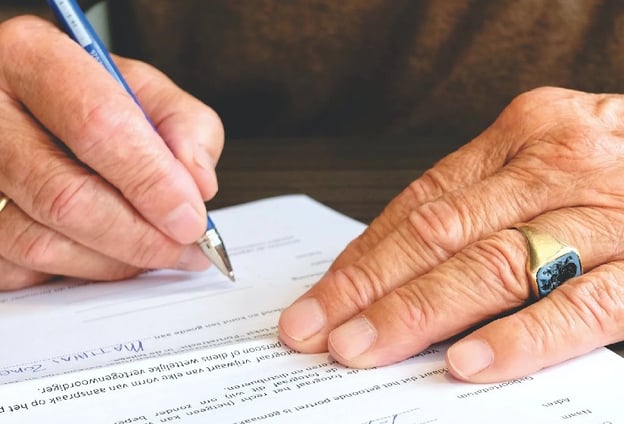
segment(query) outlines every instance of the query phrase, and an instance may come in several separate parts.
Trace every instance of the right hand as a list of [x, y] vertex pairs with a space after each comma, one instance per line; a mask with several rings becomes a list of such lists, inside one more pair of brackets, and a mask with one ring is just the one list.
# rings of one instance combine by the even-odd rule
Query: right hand
[[169, 268], [200, 270], [211, 265], [194, 243], [206, 229], [206, 213], [203, 201], [214, 197], [217, 189], [215, 166], [223, 148], [224, 133], [221, 122], [213, 110], [184, 92], [161, 73], [144, 63], [118, 58], [116, 62], [157, 130], [153, 129], [140, 109], [118, 83], [76, 43], [50, 23], [39, 18], [23, 16], [0, 23], [0, 191], [12, 200], [0, 214], [0, 290], [10, 290], [37, 284], [59, 275], [96, 280], [112, 280], [130, 277], [144, 269]]

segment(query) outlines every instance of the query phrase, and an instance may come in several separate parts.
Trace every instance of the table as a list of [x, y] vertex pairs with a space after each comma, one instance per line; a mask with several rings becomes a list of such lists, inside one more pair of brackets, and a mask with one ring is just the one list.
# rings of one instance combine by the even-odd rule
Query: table
[[446, 139], [397, 137], [393, 138], [330, 137], [318, 138], [242, 139], [227, 141], [218, 169], [220, 189], [216, 197], [208, 206], [215, 208], [279, 194], [304, 193], [333, 208], [365, 223], [369, 223], [391, 199], [443, 155], [455, 149], [458, 144]]

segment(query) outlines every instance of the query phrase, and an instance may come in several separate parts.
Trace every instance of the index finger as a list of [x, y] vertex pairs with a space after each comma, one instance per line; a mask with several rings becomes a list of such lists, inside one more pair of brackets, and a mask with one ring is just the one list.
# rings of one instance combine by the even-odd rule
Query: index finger
[[[407, 218], [369, 251], [353, 263], [328, 273], [309, 291], [282, 313], [280, 320], [280, 335], [288, 345], [302, 351], [319, 351], [326, 347], [328, 335], [333, 329], [401, 286], [418, 278], [446, 261], [469, 244], [493, 232], [527, 220], [543, 210], [547, 210], [553, 200], [548, 190], [541, 190], [537, 196], [529, 187], [541, 184], [539, 180], [532, 176], [517, 177], [515, 171], [505, 168], [497, 173], [463, 190], [451, 192], [410, 212]], [[497, 204], [496, 213], [487, 208], [483, 208], [483, 204]], [[513, 193], [506, 198], [501, 194]]]
[[[330, 271], [345, 267], [353, 263], [372, 249], [406, 219], [411, 212], [426, 203], [433, 201], [447, 193], [458, 190], [482, 180], [491, 175], [501, 168], [507, 159], [510, 146], [504, 139], [494, 134], [496, 128], [490, 128], [481, 135], [443, 158], [411, 184], [388, 204], [384, 210], [366, 229], [362, 234], [350, 243], [331, 265]], [[491, 139], [501, 139], [499, 143], [492, 143]]]
[[119, 190], [147, 221], [178, 242], [188, 244], [198, 239], [205, 230], [206, 213], [201, 194], [191, 175], [175, 157], [147, 120], [142, 111], [118, 83], [90, 56], [77, 44], [51, 24], [40, 19], [25, 17], [4, 25], [0, 34], [0, 56], [13, 58], [3, 63], [0, 79], [0, 88], [24, 104], [39, 121], [44, 126], [66, 145], [78, 158]]

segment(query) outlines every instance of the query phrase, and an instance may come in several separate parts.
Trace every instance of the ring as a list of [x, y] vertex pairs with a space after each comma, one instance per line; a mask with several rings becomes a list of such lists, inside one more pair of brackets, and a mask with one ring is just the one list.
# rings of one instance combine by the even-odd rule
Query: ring
[[5, 208], [10, 201], [10, 197], [9, 199], [7, 196], [2, 194], [1, 196], [0, 194], [0, 213]]
[[538, 298], [544, 297], [557, 287], [569, 279], [582, 274], [582, 266], [580, 256], [576, 249], [561, 242], [549, 234], [529, 225], [520, 225], [512, 227], [523, 234], [528, 246], [528, 257], [526, 266], [527, 272], [534, 296]]

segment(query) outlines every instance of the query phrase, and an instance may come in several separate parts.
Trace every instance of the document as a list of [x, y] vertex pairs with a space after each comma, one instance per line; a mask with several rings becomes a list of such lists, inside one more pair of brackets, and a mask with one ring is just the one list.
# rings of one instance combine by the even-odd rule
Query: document
[[63, 281], [16, 292], [0, 293], [0, 332], [6, 348], [0, 350], [0, 383], [8, 383], [150, 357], [176, 353], [274, 335], [280, 311], [319, 279], [346, 243], [362, 231], [364, 226], [352, 219], [338, 213], [305, 196], [293, 195], [264, 200], [210, 212], [226, 243], [238, 282], [232, 283], [215, 269], [200, 273], [165, 270], [149, 272], [129, 281], [102, 283], [78, 281]]
[[114, 424], [179, 422], [202, 423], [352, 423], [356, 424], [495, 423], [624, 423], [621, 388], [624, 383], [624, 360], [606, 348], [527, 377], [490, 385], [462, 384], [449, 376], [444, 361], [445, 344], [433, 346], [407, 360], [391, 366], [362, 370], [344, 368], [326, 354], [299, 354], [287, 348], [275, 336], [279, 312], [318, 280], [343, 247], [363, 230], [363, 225], [301, 194], [268, 199], [211, 212], [228, 247], [238, 280], [234, 285], [216, 270], [196, 273], [163, 270], [146, 273], [128, 281], [107, 283], [67, 280], [17, 292], [0, 294], [0, 334], [4, 343], [0, 355], [0, 423], [81, 422]]

